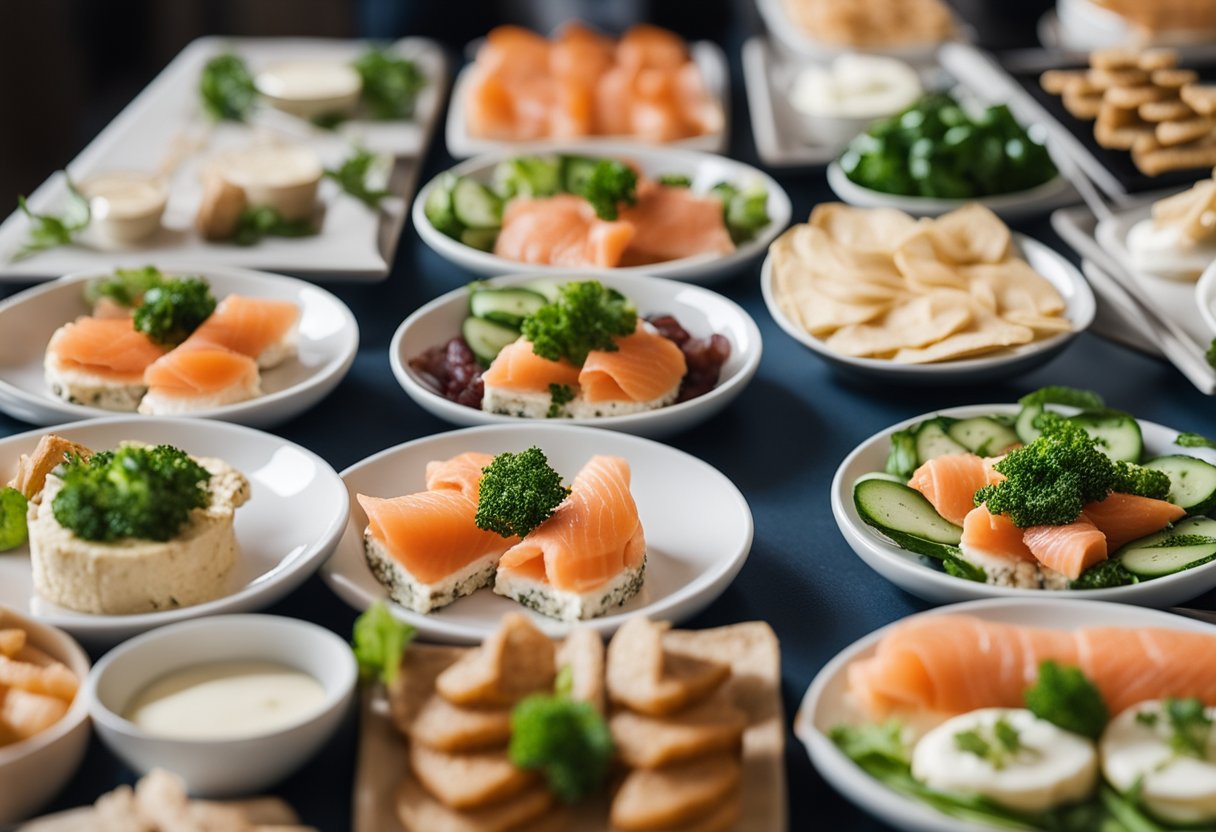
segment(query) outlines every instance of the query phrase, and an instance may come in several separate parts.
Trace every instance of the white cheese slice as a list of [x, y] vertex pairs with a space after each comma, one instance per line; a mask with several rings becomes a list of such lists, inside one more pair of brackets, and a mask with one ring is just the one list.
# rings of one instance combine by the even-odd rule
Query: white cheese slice
[[[640, 402], [611, 400], [588, 402], [580, 392], [572, 400], [561, 407], [557, 418], [599, 418], [652, 411], [674, 403], [679, 393], [680, 384], [678, 381], [673, 387], [655, 399]], [[548, 419], [552, 399], [551, 394], [512, 390], [486, 383], [482, 403], [483, 411], [522, 418]]]
[[494, 582], [494, 591], [544, 615], [566, 621], [584, 620], [600, 616], [630, 599], [641, 589], [645, 574], [645, 560], [638, 569], [627, 568], [613, 579], [594, 589], [581, 593], [556, 589], [549, 583], [524, 577], [505, 570], [499, 570]]
[[407, 568], [391, 555], [380, 541], [373, 537], [368, 528], [364, 536], [364, 552], [370, 571], [386, 589], [392, 599], [406, 608], [422, 613], [429, 613], [493, 583], [499, 555], [491, 554], [470, 563], [438, 582], [428, 584], [414, 576]]
[[44, 375], [48, 388], [56, 397], [72, 403], [117, 411], [134, 412], [147, 391], [142, 379], [142, 374], [136, 377], [115, 379], [76, 368], [63, 365], [53, 351], [48, 351], [44, 360]]

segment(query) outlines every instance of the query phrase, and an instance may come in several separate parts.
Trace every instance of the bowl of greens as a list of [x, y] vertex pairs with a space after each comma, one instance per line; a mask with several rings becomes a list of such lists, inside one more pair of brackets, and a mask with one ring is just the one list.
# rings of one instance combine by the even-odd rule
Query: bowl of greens
[[946, 91], [929, 94], [898, 114], [874, 122], [853, 140], [827, 170], [830, 187], [844, 202], [864, 207], [893, 207], [917, 216], [936, 216], [975, 200], [1007, 220], [1038, 214], [1064, 204], [1073, 194], [1046, 148], [1042, 131], [1037, 125], [1022, 126], [1004, 104], [984, 106], [961, 100]]

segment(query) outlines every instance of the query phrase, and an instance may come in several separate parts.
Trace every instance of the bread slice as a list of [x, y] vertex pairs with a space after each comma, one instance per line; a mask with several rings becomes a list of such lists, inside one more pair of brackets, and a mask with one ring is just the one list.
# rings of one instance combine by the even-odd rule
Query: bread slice
[[407, 775], [398, 788], [396, 796], [397, 817], [407, 832], [512, 832], [529, 829], [532, 823], [544, 817], [554, 804], [553, 794], [542, 785], [537, 785], [495, 805], [480, 809], [463, 811], [451, 809], [430, 795], [413, 776]]
[[567, 667], [571, 669], [572, 683], [571, 698], [590, 703], [603, 714], [605, 707], [604, 672], [605, 666], [605, 650], [603, 642], [599, 634], [589, 629], [576, 629], [569, 634], [557, 650], [556, 659], [559, 668]]
[[714, 806], [708, 813], [701, 817], [685, 823], [652, 831], [655, 832], [727, 832], [735, 829], [735, 825], [742, 818], [743, 810], [742, 790], [736, 790], [719, 805]]
[[742, 777], [742, 766], [736, 755], [728, 752], [720, 752], [695, 761], [658, 769], [634, 769], [625, 779], [612, 802], [610, 814], [613, 828], [630, 832], [646, 832], [671, 828], [691, 823], [705, 817], [738, 793]]
[[417, 742], [410, 742], [410, 765], [415, 777], [428, 792], [447, 806], [454, 809], [474, 809], [501, 802], [522, 792], [539, 781], [536, 772], [520, 769], [512, 764], [505, 749], [458, 754], [431, 749]]
[[440, 674], [436, 681], [436, 690], [451, 703], [464, 706], [510, 706], [531, 693], [552, 690], [556, 675], [556, 648], [552, 640], [537, 628], [525, 614], [511, 613], [504, 617], [498, 629], [486, 639], [480, 647], [470, 652]]
[[469, 751], [505, 746], [509, 740], [511, 732], [509, 708], [466, 708], [452, 704], [438, 694], [432, 694], [421, 706], [406, 731], [412, 740], [437, 750], [450, 752]]
[[402, 734], [409, 735], [428, 700], [435, 695], [435, 682], [440, 673], [472, 651], [466, 648], [422, 645], [411, 647], [405, 651], [397, 675], [388, 687], [388, 698], [394, 725]]
[[665, 649], [662, 642], [663, 633], [670, 627], [669, 623], [655, 623], [641, 617], [630, 620], [618, 630], [607, 648], [606, 677], [607, 690], [612, 700], [640, 713], [656, 716], [671, 714], [706, 698], [730, 676], [730, 667], [726, 664], [694, 657]]
[[622, 762], [633, 768], [654, 768], [692, 759], [715, 752], [733, 750], [740, 747], [748, 716], [723, 696], [715, 696], [709, 700], [673, 715], [657, 718], [622, 710], [614, 714], [608, 722], [617, 752]]

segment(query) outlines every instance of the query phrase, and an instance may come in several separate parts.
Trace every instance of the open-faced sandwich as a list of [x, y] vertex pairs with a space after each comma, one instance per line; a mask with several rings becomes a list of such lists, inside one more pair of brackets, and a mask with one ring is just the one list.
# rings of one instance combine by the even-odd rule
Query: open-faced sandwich
[[96, 451], [48, 433], [31, 453], [20, 458], [16, 478], [0, 494], [4, 503], [29, 504], [24, 517], [5, 510], [5, 526], [17, 522], [26, 524], [35, 590], [43, 600], [80, 612], [117, 615], [176, 609], [209, 601], [224, 595], [239, 552], [234, 526], [234, 512], [250, 498], [250, 484], [242, 474], [218, 458], [194, 458], [176, 447], [126, 442], [113, 450]]

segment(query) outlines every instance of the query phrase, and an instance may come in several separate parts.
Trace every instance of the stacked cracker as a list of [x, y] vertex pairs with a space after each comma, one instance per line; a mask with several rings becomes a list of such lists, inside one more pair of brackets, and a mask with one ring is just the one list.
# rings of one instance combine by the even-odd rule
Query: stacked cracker
[[30, 643], [27, 634], [18, 621], [10, 621], [4, 610], [0, 609], [0, 748], [28, 739], [51, 727], [66, 714], [78, 692], [79, 680], [70, 669]]
[[1091, 53], [1089, 70], [1049, 70], [1041, 76], [1041, 84], [1048, 93], [1062, 96], [1063, 105], [1074, 117], [1095, 121], [1094, 136], [1100, 147], [1131, 151], [1134, 163], [1141, 172], [1152, 177], [1169, 171], [1216, 165], [1216, 86], [1199, 84], [1196, 72], [1178, 67], [1178, 54], [1172, 49], [1105, 49]]

